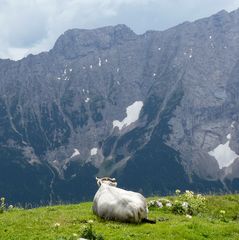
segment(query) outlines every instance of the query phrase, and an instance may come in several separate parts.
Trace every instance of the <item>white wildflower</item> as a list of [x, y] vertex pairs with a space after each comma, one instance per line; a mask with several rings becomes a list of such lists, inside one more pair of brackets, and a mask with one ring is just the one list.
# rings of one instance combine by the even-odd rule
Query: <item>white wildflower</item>
[[186, 190], [185, 192], [188, 197], [191, 198], [194, 196], [194, 192], [192, 191]]
[[175, 192], [177, 195], [181, 193], [181, 192], [178, 188]]
[[188, 208], [189, 205], [188, 202], [183, 202], [182, 205], [183, 208]]
[[220, 210], [220, 214], [224, 215], [226, 212], [225, 210]]
[[156, 204], [158, 208], [162, 208], [163, 206], [162, 202], [158, 201], [156, 201]]
[[171, 202], [167, 202], [166, 205], [166, 207], [172, 207], [172, 203]]
[[59, 227], [60, 226], [60, 222], [59, 224], [58, 222], [53, 225], [55, 227]]
[[154, 206], [155, 202], [155, 201], [152, 200], [148, 202], [148, 205], [149, 207]]

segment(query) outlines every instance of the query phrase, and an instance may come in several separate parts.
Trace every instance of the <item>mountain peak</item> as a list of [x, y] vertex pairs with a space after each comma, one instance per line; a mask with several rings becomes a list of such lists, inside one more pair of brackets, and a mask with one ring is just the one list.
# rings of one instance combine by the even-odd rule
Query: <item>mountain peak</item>
[[120, 44], [126, 41], [134, 40], [137, 36], [130, 28], [123, 24], [120, 24], [115, 26], [108, 26], [95, 29], [74, 29], [68, 30], [58, 38], [52, 51], [62, 55], [63, 55], [67, 58], [74, 58], [80, 56], [85, 56], [90, 52], [94, 51], [98, 49], [105, 49], [110, 48], [114, 45]]
[[224, 9], [215, 14], [218, 15], [222, 15], [230, 13], [228, 12]]

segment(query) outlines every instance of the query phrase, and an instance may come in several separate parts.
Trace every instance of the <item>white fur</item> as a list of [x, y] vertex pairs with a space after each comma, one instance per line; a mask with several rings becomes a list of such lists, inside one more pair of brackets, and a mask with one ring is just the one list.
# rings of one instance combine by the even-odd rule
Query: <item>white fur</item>
[[142, 219], [147, 219], [147, 215], [148, 211], [146, 201], [144, 197], [139, 193], [123, 190], [125, 189], [118, 188], [107, 181], [100, 183], [100, 187], [96, 193], [93, 202], [93, 212], [98, 216], [105, 219], [120, 221], [125, 222], [133, 222], [138, 223], [142, 221]]

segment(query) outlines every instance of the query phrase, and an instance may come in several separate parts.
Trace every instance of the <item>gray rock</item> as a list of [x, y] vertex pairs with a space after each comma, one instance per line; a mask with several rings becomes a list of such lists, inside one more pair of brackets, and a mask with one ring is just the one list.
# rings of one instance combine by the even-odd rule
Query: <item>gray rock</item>
[[[0, 151], [0, 167], [11, 176], [21, 169], [22, 175], [17, 176], [9, 184], [5, 178], [0, 178], [0, 186], [4, 185], [13, 191], [9, 195], [15, 201], [26, 202], [25, 196], [16, 195], [17, 184], [26, 185], [28, 190], [32, 190], [31, 177], [23, 177], [28, 175], [28, 166], [34, 172], [32, 176], [37, 176], [34, 183], [42, 190], [37, 191], [45, 196], [33, 200], [36, 202], [66, 200], [74, 201], [91, 198], [95, 189], [93, 175], [116, 175], [124, 186], [143, 191], [147, 194], [158, 193], [169, 193], [180, 187], [189, 187], [202, 191], [238, 190], [233, 183], [239, 176], [237, 162], [220, 170], [217, 160], [207, 153], [227, 141], [227, 135], [231, 133], [230, 148], [239, 155], [238, 129], [239, 49], [239, 11], [228, 13], [223, 11], [208, 18], [202, 19], [191, 23], [187, 22], [162, 32], [149, 31], [142, 35], [137, 35], [125, 25], [120, 25], [92, 30], [70, 29], [60, 36], [52, 50], [38, 55], [31, 55], [19, 61], [0, 60], [0, 142], [2, 147]], [[122, 121], [126, 116], [126, 108], [136, 102], [141, 100], [144, 104], [138, 120], [121, 130], [113, 127], [113, 120]], [[143, 175], [145, 177], [137, 183], [134, 179]], [[15, 156], [21, 158], [15, 167]], [[92, 154], [91, 150], [97, 148], [96, 154]], [[232, 184], [227, 184], [228, 177]]]

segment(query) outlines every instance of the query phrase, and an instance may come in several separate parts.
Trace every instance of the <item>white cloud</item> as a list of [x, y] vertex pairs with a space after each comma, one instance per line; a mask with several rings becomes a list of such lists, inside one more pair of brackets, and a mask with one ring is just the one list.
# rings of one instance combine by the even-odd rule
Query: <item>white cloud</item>
[[49, 1], [43, 0], [4, 0], [0, 2], [1, 6], [0, 11], [0, 27], [1, 31], [0, 42], [0, 57], [7, 58], [18, 59], [30, 53], [37, 53], [52, 47], [57, 37], [65, 31], [71, 28], [91, 28], [101, 26], [100, 22], [101, 20], [111, 18], [117, 15], [118, 8], [125, 4], [130, 4], [135, 3], [140, 4], [141, 1], [131, 0], [116, 0], [112, 1], [108, 0], [53, 0]]
[[120, 23], [125, 23], [135, 30], [136, 32], [141, 33], [148, 29], [164, 29], [186, 20], [193, 20], [200, 17], [208, 16], [224, 8], [228, 10], [232, 10], [239, 7], [239, 0], [217, 0], [217, 5], [214, 0], [114, 0], [20, 0], [0, 0], [0, 27], [1, 31], [0, 38], [0, 58], [20, 59], [30, 53], [36, 54], [42, 51], [50, 50], [59, 35], [71, 28], [93, 28], [108, 25], [114, 25]]

